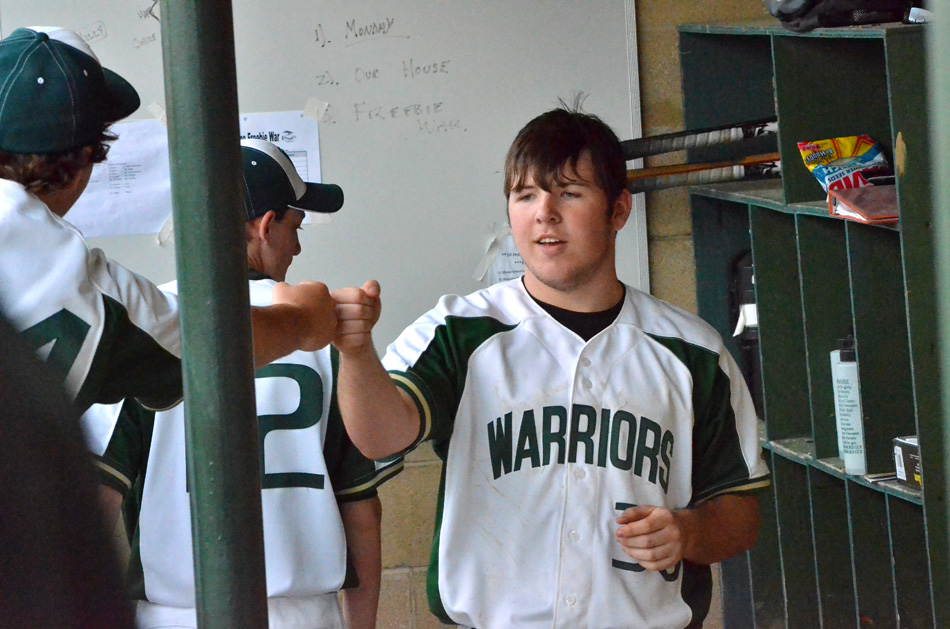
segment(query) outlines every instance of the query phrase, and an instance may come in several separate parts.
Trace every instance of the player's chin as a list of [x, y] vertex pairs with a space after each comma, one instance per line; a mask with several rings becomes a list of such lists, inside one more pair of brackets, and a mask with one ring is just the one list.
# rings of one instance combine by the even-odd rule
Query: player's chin
[[541, 267], [534, 274], [538, 281], [549, 288], [559, 292], [568, 293], [577, 289], [581, 284], [574, 273], [556, 267], [551, 269]]

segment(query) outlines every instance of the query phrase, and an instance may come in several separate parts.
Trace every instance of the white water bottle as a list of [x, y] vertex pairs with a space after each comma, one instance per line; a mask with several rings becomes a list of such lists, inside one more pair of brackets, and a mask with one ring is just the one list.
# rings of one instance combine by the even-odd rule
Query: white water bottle
[[863, 422], [863, 415], [860, 392], [858, 366], [853, 338], [839, 339], [839, 349], [831, 352], [831, 365], [839, 455], [843, 460], [846, 473], [860, 475], [867, 474]]

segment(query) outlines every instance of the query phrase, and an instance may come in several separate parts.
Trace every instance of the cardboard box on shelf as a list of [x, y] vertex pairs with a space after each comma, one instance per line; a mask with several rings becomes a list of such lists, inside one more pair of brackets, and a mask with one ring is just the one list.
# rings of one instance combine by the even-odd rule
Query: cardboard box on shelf
[[909, 487], [917, 489], [922, 489], [922, 474], [918, 441], [918, 436], [912, 436], [894, 438], [894, 453], [896, 473], [899, 482]]

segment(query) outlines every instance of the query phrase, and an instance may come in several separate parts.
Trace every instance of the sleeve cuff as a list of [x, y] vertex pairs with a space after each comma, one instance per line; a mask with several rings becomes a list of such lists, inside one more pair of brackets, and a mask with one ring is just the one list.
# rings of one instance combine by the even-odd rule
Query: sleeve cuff
[[133, 481], [129, 476], [108, 463], [102, 459], [97, 457], [94, 461], [99, 479], [100, 483], [114, 489], [124, 496], [131, 488]]
[[398, 457], [388, 462], [377, 462], [374, 474], [370, 477], [349, 487], [342, 488], [336, 491], [335, 495], [338, 503], [356, 502], [376, 496], [378, 487], [402, 471], [404, 467], [404, 463], [402, 457]]
[[770, 485], [770, 480], [768, 476], [751, 479], [745, 479], [728, 483], [721, 484], [715, 487], [705, 490], [701, 493], [696, 495], [691, 502], [692, 505], [696, 505], [721, 495], [729, 493], [749, 493], [758, 492], [767, 489]]

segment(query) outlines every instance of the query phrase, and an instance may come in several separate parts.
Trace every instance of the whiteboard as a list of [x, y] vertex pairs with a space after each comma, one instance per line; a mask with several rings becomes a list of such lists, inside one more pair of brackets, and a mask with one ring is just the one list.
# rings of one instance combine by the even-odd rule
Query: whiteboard
[[[485, 286], [472, 277], [485, 253], [492, 226], [506, 221], [502, 162], [518, 130], [532, 118], [581, 92], [588, 94], [583, 109], [604, 119], [622, 139], [641, 136], [634, 0], [484, 0], [424, 0], [337, 2], [326, 0], [234, 0], [233, 7], [240, 112], [302, 111], [308, 102], [318, 104], [322, 180], [342, 186], [346, 204], [330, 223], [306, 227], [301, 236], [302, 251], [289, 271], [288, 281], [319, 280], [334, 288], [375, 278], [382, 284], [383, 312], [374, 337], [380, 349], [446, 293], [467, 293]], [[148, 119], [150, 103], [165, 107], [158, 0], [0, 0], [0, 30], [4, 36], [24, 25], [56, 25], [75, 30], [85, 37], [103, 64], [128, 79], [141, 94], [143, 106], [131, 119]], [[159, 246], [155, 235], [91, 240], [119, 262], [159, 283], [175, 278], [173, 243]], [[635, 213], [618, 238], [618, 273], [624, 282], [648, 291], [646, 228], [642, 199], [637, 199]]]

